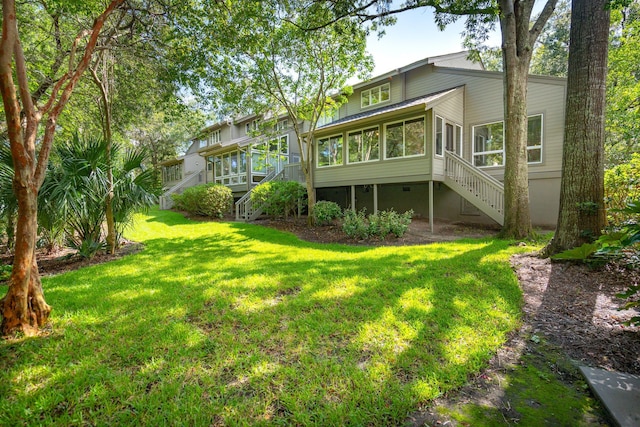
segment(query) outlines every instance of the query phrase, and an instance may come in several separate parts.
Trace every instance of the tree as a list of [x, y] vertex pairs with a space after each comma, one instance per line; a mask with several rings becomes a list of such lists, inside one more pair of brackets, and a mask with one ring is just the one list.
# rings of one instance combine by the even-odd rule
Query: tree
[[354, 2], [345, 0], [332, 0], [327, 2], [334, 11], [334, 16], [329, 22], [339, 20], [346, 16], [353, 16], [363, 20], [372, 20], [378, 24], [388, 24], [390, 16], [407, 10], [425, 7], [434, 7], [436, 23], [441, 27], [455, 21], [461, 16], [466, 16], [467, 38], [477, 44], [486, 40], [489, 30], [493, 28], [497, 19], [501, 28], [504, 71], [505, 168], [504, 180], [505, 194], [505, 217], [502, 231], [503, 237], [524, 238], [532, 232], [529, 208], [527, 148], [527, 92], [528, 74], [534, 45], [545, 24], [554, 11], [557, 0], [547, 0], [536, 20], [531, 25], [531, 19], [535, 0], [408, 0], [394, 10], [392, 0], [363, 0]]
[[[207, 66], [200, 71], [207, 73], [202, 77], [212, 86], [220, 89], [220, 98], [239, 109], [269, 115], [275, 120], [281, 114], [287, 114], [295, 132], [308, 194], [309, 209], [313, 208], [315, 197], [312, 172], [313, 144], [314, 134], [319, 121], [324, 114], [329, 115], [346, 100], [344, 94], [347, 80], [358, 73], [361, 77], [371, 69], [371, 59], [365, 52], [365, 32], [351, 20], [346, 19], [311, 32], [302, 29], [316, 24], [323, 17], [323, 8], [313, 7], [306, 9], [307, 1], [227, 1], [224, 6], [206, 9], [205, 19], [191, 28], [190, 38], [201, 45], [199, 53], [191, 52], [189, 57], [206, 57]], [[202, 86], [198, 80], [193, 86], [196, 91]]]
[[640, 95], [640, 65], [638, 61], [640, 54], [640, 3], [636, 0], [626, 7], [619, 10], [612, 11], [612, 27], [610, 42], [607, 87], [606, 138], [605, 145], [607, 164], [612, 166], [630, 161], [633, 154], [640, 151]]
[[591, 240], [599, 235], [605, 224], [604, 193], [604, 175], [605, 95], [610, 14], [607, 0], [573, 0], [572, 5], [565, 124], [560, 203], [558, 221], [555, 236], [543, 252], [548, 256], [580, 245]]
[[569, 44], [569, 33], [571, 14], [571, 6], [569, 0], [560, 0], [556, 8], [555, 12], [548, 21], [536, 44], [532, 59], [530, 72], [534, 74], [567, 77], [567, 71]]
[[[6, 335], [20, 330], [27, 335], [32, 335], [47, 322], [51, 309], [44, 299], [35, 253], [37, 233], [37, 196], [44, 179], [57, 125], [57, 120], [71, 96], [80, 78], [88, 67], [105, 22], [114, 11], [122, 6], [125, 0], [112, 0], [97, 16], [90, 27], [81, 29], [72, 43], [68, 58], [68, 69], [58, 78], [50, 83], [46, 91], [49, 95], [44, 104], [39, 105], [39, 97], [31, 95], [28, 67], [19, 32], [15, 0], [2, 0], [2, 37], [0, 41], [0, 85], [14, 170], [13, 186], [17, 201], [18, 210], [14, 261], [7, 294], [0, 301], [0, 308], [2, 316], [1, 332]], [[42, 119], [46, 124], [40, 140], [38, 133]], [[79, 6], [74, 2], [68, 6]]]

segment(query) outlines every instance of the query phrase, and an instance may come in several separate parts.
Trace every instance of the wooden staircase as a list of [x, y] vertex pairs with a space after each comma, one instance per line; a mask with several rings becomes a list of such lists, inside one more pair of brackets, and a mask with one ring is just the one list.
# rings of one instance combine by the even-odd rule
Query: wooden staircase
[[445, 154], [445, 176], [444, 183], [491, 218], [501, 225], [504, 225], [504, 187], [502, 183], [454, 153], [447, 151]]

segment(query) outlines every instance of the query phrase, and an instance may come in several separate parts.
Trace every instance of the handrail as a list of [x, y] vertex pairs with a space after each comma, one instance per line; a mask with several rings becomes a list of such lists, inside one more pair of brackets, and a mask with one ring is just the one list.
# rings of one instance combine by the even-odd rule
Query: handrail
[[[304, 177], [300, 163], [292, 163], [283, 166], [281, 169], [274, 169], [261, 180], [260, 184], [272, 181], [291, 181], [304, 182]], [[256, 206], [251, 199], [251, 194], [254, 189], [251, 189], [241, 197], [235, 204], [236, 220], [241, 220], [250, 221], [255, 219], [262, 214], [264, 205]]]
[[200, 172], [195, 172], [188, 175], [179, 182], [169, 189], [163, 193], [159, 200], [160, 204], [160, 209], [170, 209], [173, 204], [172, 200], [170, 196], [175, 193], [182, 188], [187, 187], [194, 179], [195, 178], [200, 178]]
[[447, 151], [445, 153], [445, 182], [466, 199], [475, 205], [498, 223], [502, 224], [504, 221], [504, 187], [502, 183], [454, 153]]

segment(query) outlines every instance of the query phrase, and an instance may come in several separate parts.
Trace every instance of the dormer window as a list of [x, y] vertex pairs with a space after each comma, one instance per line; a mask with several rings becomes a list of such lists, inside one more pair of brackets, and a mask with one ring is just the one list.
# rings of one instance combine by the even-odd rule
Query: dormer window
[[259, 118], [245, 124], [245, 128], [247, 136], [253, 132], [257, 132], [259, 129], [261, 120], [260, 122]]
[[275, 130], [278, 132], [284, 131], [285, 130], [289, 128], [289, 124], [288, 119], [284, 119], [282, 120], [277, 122], [275, 126]]
[[364, 108], [390, 101], [390, 85], [391, 84], [387, 83], [370, 89], [364, 90], [361, 93], [361, 108]]
[[213, 145], [217, 144], [221, 142], [221, 134], [220, 130], [214, 130], [208, 137], [208, 145]]

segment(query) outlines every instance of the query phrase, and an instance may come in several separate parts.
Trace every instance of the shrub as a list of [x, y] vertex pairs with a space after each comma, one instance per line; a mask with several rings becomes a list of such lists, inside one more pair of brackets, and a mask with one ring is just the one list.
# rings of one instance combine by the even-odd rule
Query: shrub
[[224, 213], [230, 211], [233, 199], [231, 190], [224, 185], [211, 183], [188, 188], [181, 194], [172, 194], [176, 209], [187, 211], [189, 213], [219, 218], [223, 217]]
[[293, 181], [269, 181], [254, 188], [251, 194], [251, 200], [256, 206], [261, 208], [268, 215], [272, 217], [277, 217], [284, 216], [286, 219], [291, 213], [295, 213], [298, 208], [302, 209], [305, 204], [306, 188], [300, 183]]
[[334, 202], [326, 201], [319, 201], [314, 205], [312, 213], [314, 221], [316, 225], [326, 225], [330, 224], [333, 220], [342, 217], [342, 210], [338, 204]]
[[640, 199], [640, 153], [634, 153], [629, 163], [622, 164], [610, 169], [605, 172], [605, 199], [607, 210], [607, 217], [609, 222], [614, 225], [621, 224], [630, 219], [629, 213], [625, 211], [625, 208], [630, 201]]
[[398, 237], [402, 237], [407, 230], [414, 212], [410, 210], [402, 214], [397, 213], [393, 209], [372, 214], [366, 217], [364, 209], [358, 212], [347, 210], [344, 215], [343, 230], [348, 237], [360, 240], [375, 237], [384, 240], [390, 233]]
[[364, 209], [357, 212], [347, 208], [344, 213], [344, 220], [342, 228], [346, 235], [351, 238], [361, 240], [369, 238], [369, 228]]
[[0, 265], [0, 282], [2, 282], [7, 281], [10, 277], [12, 270], [12, 265]]

